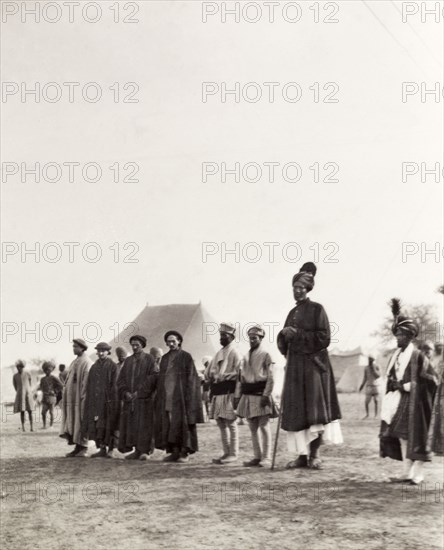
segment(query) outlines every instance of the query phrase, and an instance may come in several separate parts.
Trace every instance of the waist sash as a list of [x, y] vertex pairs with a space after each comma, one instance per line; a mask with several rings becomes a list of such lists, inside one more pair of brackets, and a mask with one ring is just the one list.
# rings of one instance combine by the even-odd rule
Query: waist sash
[[224, 395], [234, 393], [236, 386], [236, 380], [226, 380], [221, 382], [216, 383], [212, 383], [210, 387], [211, 394], [212, 396], [219, 395]]
[[248, 383], [243, 383], [241, 384], [241, 388], [242, 394], [247, 395], [262, 395], [266, 385], [266, 381], [258, 381], [260, 382]]

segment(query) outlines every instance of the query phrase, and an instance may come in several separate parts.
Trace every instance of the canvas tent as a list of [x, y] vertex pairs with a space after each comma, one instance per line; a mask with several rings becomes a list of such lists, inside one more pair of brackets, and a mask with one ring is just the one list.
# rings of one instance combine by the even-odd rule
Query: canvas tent
[[329, 354], [333, 370], [338, 392], [357, 392], [362, 381], [365, 367], [368, 363], [368, 356], [365, 355], [360, 347], [354, 348], [356, 349], [346, 351], [334, 350]]
[[175, 330], [182, 334], [184, 340], [182, 348], [192, 354], [197, 368], [201, 369], [201, 360], [203, 356], [208, 355], [214, 356], [218, 340], [218, 325], [208, 314], [200, 302], [196, 304], [174, 304], [153, 306], [147, 305], [136, 317], [132, 323], [127, 324], [126, 328], [114, 339], [109, 343], [113, 348], [113, 352], [118, 345], [124, 347], [130, 352], [129, 338], [135, 334], [139, 334], [147, 338], [147, 352], [151, 346], [161, 347], [165, 353], [167, 350], [163, 335], [169, 330]]

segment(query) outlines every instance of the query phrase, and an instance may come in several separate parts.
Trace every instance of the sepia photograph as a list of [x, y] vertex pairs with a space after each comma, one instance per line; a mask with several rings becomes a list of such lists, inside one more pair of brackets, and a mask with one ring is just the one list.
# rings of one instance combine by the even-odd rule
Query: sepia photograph
[[444, 285], [444, 0], [137, 0], [0, 0], [1, 166], [0, 545], [5, 550], [353, 550], [444, 549], [444, 399], [443, 395]]

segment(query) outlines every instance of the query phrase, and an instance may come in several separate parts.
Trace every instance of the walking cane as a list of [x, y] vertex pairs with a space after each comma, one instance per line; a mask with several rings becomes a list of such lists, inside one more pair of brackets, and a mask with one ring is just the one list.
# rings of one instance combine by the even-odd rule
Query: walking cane
[[274, 470], [276, 456], [279, 437], [280, 428], [281, 426], [283, 406], [285, 386], [286, 386], [287, 368], [287, 361], [284, 370], [284, 377], [281, 396], [279, 411], [278, 417], [277, 428], [274, 445], [272, 460], [271, 466], [271, 470]]

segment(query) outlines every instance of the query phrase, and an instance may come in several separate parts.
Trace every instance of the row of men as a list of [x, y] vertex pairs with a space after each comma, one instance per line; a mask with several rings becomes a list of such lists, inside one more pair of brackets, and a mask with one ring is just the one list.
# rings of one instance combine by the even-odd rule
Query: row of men
[[[167, 451], [166, 461], [188, 462], [189, 455], [199, 450], [196, 425], [202, 421], [200, 382], [191, 355], [182, 349], [183, 337], [174, 329], [164, 334], [168, 350], [157, 368], [153, 359], [145, 353], [146, 339], [142, 336], [133, 336], [130, 341], [134, 354], [124, 360], [120, 370], [110, 357], [108, 344], [97, 345], [98, 360], [92, 367], [83, 340], [75, 339], [72, 347], [77, 357], [70, 367], [63, 392], [61, 436], [76, 448], [67, 456], [86, 456], [88, 438], [94, 440], [98, 448], [94, 456], [111, 456], [115, 447], [132, 459], [146, 460], [155, 447]], [[327, 350], [330, 343], [330, 324], [323, 306], [310, 300], [307, 295], [314, 287], [316, 266], [309, 261], [292, 278], [292, 290], [296, 305], [289, 313], [277, 340], [279, 350], [286, 358], [285, 377], [281, 399], [279, 424], [287, 433], [287, 449], [294, 457], [286, 467], [321, 469], [320, 447], [323, 442], [342, 443], [341, 415], [333, 373]], [[437, 393], [438, 377], [429, 359], [412, 344], [420, 331], [416, 320], [401, 314], [399, 300], [392, 300], [393, 331], [398, 347], [389, 360], [386, 392], [381, 407], [380, 455], [404, 461], [405, 474], [392, 480], [417, 484], [423, 480], [423, 464], [431, 459], [432, 453], [444, 453], [442, 381]], [[276, 412], [271, 396], [273, 381], [271, 357], [261, 344], [265, 334], [261, 326], [252, 327], [248, 332], [250, 351], [242, 359], [235, 345], [235, 327], [224, 322], [219, 329], [221, 348], [206, 368], [205, 375], [211, 387], [210, 416], [216, 420], [221, 435], [222, 455], [212, 460], [219, 465], [238, 461], [238, 440], [237, 415], [247, 418], [251, 431], [254, 455], [248, 466], [268, 465], [271, 455], [271, 437], [269, 420]]]

